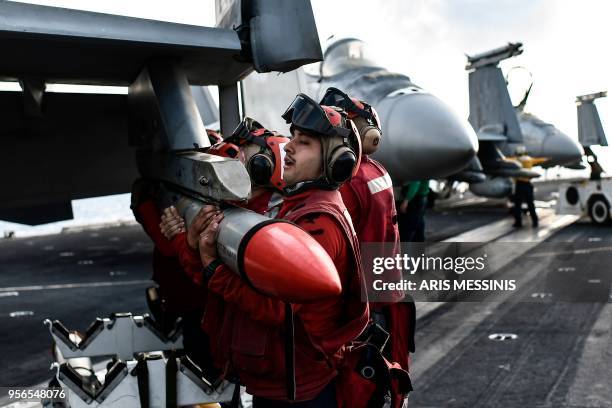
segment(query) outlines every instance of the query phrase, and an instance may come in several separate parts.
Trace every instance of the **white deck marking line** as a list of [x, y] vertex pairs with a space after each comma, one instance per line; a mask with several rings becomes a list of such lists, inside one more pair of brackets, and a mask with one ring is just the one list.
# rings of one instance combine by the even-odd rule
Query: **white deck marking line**
[[75, 283], [44, 285], [21, 286], [17, 287], [10, 287], [0, 288], [0, 293], [5, 292], [12, 292], [45, 290], [62, 289], [88, 288], [97, 287], [125, 286], [126, 285], [136, 285], [150, 283], [153, 281], [146, 279], [148, 280], [135, 280], [115, 281], [97, 282]]

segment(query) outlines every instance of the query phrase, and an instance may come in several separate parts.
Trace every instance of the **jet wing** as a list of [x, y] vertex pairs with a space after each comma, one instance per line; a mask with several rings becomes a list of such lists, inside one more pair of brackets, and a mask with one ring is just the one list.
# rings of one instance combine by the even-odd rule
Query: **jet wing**
[[75, 10], [7, 2], [2, 1], [0, 5], [0, 44], [4, 54], [0, 62], [0, 74], [3, 79], [19, 79], [24, 75], [41, 78], [48, 82], [100, 84], [105, 85], [129, 85], [149, 59], [161, 56], [175, 58], [185, 71], [192, 85], [205, 85], [234, 82], [242, 78], [252, 70], [252, 64], [236, 62], [241, 58], [242, 47], [236, 31], [230, 29], [202, 27]]
[[22, 92], [0, 92], [0, 108], [3, 120], [0, 126], [0, 169], [2, 188], [0, 192], [0, 219], [27, 224], [38, 224], [61, 220], [72, 217], [70, 201], [74, 199], [130, 192], [131, 182], [138, 176], [134, 153], [128, 145], [127, 95], [110, 95], [50, 93], [44, 95], [43, 118], [34, 118], [24, 115], [22, 104]]
[[[161, 60], [176, 67], [190, 85], [221, 85], [225, 108], [234, 102], [233, 85], [251, 72], [290, 71], [304, 64], [322, 60], [322, 55], [310, 0], [275, 0], [223, 1], [224, 8], [229, 5], [229, 22], [238, 12], [244, 30], [219, 27], [203, 27], [0, 0], [0, 46], [3, 52], [0, 62], [0, 81], [19, 81], [24, 92], [0, 92], [0, 168], [2, 190], [0, 194], [0, 218], [17, 222], [35, 224], [71, 218], [71, 199], [129, 192], [132, 181], [138, 174], [133, 148], [139, 135], [133, 132], [128, 135], [128, 104], [126, 95], [74, 94], [45, 93], [45, 83], [130, 86], [145, 68]], [[195, 99], [207, 123], [218, 121], [215, 109], [209, 109], [211, 100], [207, 95], [196, 92]]]

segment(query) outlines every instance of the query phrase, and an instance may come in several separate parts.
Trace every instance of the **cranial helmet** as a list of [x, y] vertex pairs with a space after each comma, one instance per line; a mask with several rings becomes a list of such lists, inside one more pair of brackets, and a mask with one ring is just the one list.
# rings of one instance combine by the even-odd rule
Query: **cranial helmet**
[[330, 106], [320, 105], [306, 95], [299, 93], [282, 116], [286, 123], [291, 123], [291, 133], [296, 128], [309, 134], [319, 137], [322, 145], [323, 171], [323, 182], [333, 187], [337, 187], [351, 178], [358, 170], [361, 153], [361, 143], [358, 130], [352, 120], [348, 119], [346, 112], [339, 108]]
[[320, 103], [324, 105], [336, 106], [341, 108], [346, 112], [349, 119], [353, 120], [358, 130], [361, 140], [363, 154], [371, 154], [376, 151], [382, 138], [381, 124], [376, 110], [370, 105], [355, 98], [351, 98], [345, 93], [334, 87], [329, 87], [326, 92]]
[[238, 126], [226, 141], [234, 144], [240, 146], [244, 164], [253, 184], [260, 186], [272, 187], [282, 190], [285, 185], [282, 179], [283, 164], [284, 156], [284, 145], [289, 142], [288, 138], [279, 135], [264, 128], [259, 122], [247, 117]]

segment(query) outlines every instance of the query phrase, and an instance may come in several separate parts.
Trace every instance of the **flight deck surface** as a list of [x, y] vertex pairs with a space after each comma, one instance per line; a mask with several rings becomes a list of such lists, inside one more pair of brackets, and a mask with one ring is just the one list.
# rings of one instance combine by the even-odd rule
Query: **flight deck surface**
[[[608, 352], [612, 339], [612, 307], [610, 301], [610, 277], [605, 276], [612, 261], [612, 239], [607, 228], [597, 227], [583, 220], [561, 220], [549, 210], [541, 209], [542, 227], [537, 231], [528, 227], [518, 230], [510, 228], [511, 218], [504, 206], [469, 205], [428, 211], [427, 234], [430, 241], [469, 240], [471, 235], [488, 236], [494, 241], [531, 240], [546, 242], [572, 242], [580, 255], [570, 258], [552, 254], [532, 257], [538, 245], [503, 268], [501, 275], [520, 277], [528, 282], [512, 297], [496, 302], [428, 303], [418, 304], [416, 351], [412, 358], [412, 376], [415, 390], [410, 397], [411, 407], [468, 406], [498, 407], [529, 406], [605, 407], [612, 403], [612, 391], [604, 374], [612, 362], [612, 355]], [[51, 339], [42, 322], [44, 318], [59, 319], [69, 328], [84, 331], [95, 318], [123, 311], [139, 314], [148, 312], [143, 291], [150, 285], [152, 244], [138, 224], [125, 226], [84, 230], [54, 235], [0, 240], [0, 320], [4, 329], [0, 345], [4, 370], [0, 371], [0, 383], [4, 386], [31, 386], [44, 383], [50, 379]], [[538, 293], [537, 276], [559, 274], [578, 286], [599, 287], [600, 300], [589, 303], [555, 302], [548, 296], [534, 303], [534, 294]], [[503, 341], [491, 340], [489, 336], [497, 333], [516, 334], [516, 338]], [[9, 403], [0, 396], [0, 406]], [[594, 245], [602, 249], [590, 253]], [[516, 302], [523, 297], [530, 302]]]

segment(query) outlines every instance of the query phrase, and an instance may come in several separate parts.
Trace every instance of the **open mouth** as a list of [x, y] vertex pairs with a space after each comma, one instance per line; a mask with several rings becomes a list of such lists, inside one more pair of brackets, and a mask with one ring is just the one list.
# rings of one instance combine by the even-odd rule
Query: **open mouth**
[[284, 159], [284, 167], [287, 168], [292, 166], [296, 163], [295, 162], [292, 158], [287, 155]]

